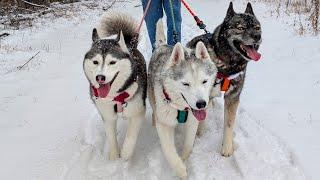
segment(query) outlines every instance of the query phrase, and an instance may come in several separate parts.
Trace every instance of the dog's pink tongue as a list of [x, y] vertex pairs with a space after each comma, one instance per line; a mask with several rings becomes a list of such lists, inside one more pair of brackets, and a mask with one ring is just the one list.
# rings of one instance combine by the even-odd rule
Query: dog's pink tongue
[[193, 114], [196, 118], [198, 121], [202, 121], [206, 119], [207, 112], [205, 111], [207, 110], [192, 110]]
[[255, 61], [259, 61], [261, 57], [261, 54], [256, 51], [255, 49], [247, 46], [244, 46], [246, 50], [247, 56], [251, 58], [251, 59]]
[[108, 84], [100, 84], [100, 87], [97, 89], [99, 97], [102, 98], [108, 97], [107, 96], [109, 92], [111, 87], [109, 82]]

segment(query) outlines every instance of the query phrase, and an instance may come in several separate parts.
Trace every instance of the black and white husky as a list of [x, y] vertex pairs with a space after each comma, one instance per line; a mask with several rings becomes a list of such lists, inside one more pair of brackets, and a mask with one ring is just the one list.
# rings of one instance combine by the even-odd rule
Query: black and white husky
[[[155, 121], [163, 152], [172, 169], [181, 177], [187, 177], [187, 172], [186, 167], [183, 161], [188, 158], [192, 150], [199, 123], [207, 118], [207, 109], [210, 99], [211, 93], [214, 92], [212, 87], [216, 77], [217, 69], [211, 59], [203, 42], [198, 42], [195, 50], [186, 49], [179, 43], [172, 47], [165, 44], [165, 39], [161, 19], [157, 24], [156, 42], [157, 46], [153, 54], [149, 65], [148, 74], [148, 94], [151, 106], [153, 110], [153, 121]], [[174, 139], [174, 134], [175, 126], [180, 122], [185, 123], [185, 141], [182, 156], [182, 160], [179, 156], [176, 149]]]
[[[145, 112], [146, 108], [145, 104], [147, 80], [146, 65], [143, 55], [137, 49], [137, 43], [132, 43], [135, 36], [135, 32], [137, 25], [134, 19], [127, 15], [115, 13], [111, 13], [104, 15], [97, 32], [97, 29], [93, 29], [92, 40], [93, 40], [91, 48], [86, 54], [84, 59], [83, 66], [85, 74], [90, 84], [90, 93], [93, 101], [100, 113], [104, 122], [109, 146], [109, 159], [112, 160], [119, 158], [119, 154], [123, 159], [128, 159], [132, 156], [137, 139], [141, 124], [145, 118]], [[120, 154], [117, 140], [116, 126], [119, 112], [125, 118], [129, 120], [129, 123], [126, 136]]]

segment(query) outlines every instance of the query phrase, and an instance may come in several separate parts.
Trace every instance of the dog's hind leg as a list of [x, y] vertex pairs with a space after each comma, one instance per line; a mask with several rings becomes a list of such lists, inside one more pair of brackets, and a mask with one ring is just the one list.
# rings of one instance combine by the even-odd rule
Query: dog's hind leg
[[128, 160], [132, 155], [134, 151], [136, 143], [139, 133], [141, 125], [141, 124], [145, 119], [145, 111], [142, 112], [135, 116], [130, 118], [129, 120], [129, 124], [127, 130], [126, 135], [121, 152], [121, 158]]
[[[149, 100], [152, 110], [152, 126], [156, 126], [157, 117], [156, 116], [156, 112], [155, 101], [155, 97], [153, 87], [148, 87], [148, 96]], [[150, 86], [150, 83], [147, 85]]]
[[168, 126], [161, 123], [157, 122], [156, 126], [160, 140], [163, 152], [172, 169], [181, 177], [185, 177], [187, 176], [187, 172], [186, 167], [182, 160], [179, 156], [176, 149], [174, 141], [174, 127]]
[[152, 126], [156, 126], [157, 117], [156, 116], [156, 112], [153, 112], [152, 115]]
[[205, 121], [201, 121], [203, 122], [200, 122], [198, 126], [196, 135], [199, 137], [201, 137], [204, 133], [206, 125], [205, 126]]
[[182, 155], [182, 159], [185, 160], [187, 160], [189, 158], [190, 154], [192, 151], [196, 134], [198, 129], [199, 122], [195, 119], [193, 117], [189, 118], [185, 125], [185, 140], [184, 147]]
[[231, 98], [225, 97], [224, 114], [224, 128], [223, 141], [221, 154], [226, 157], [228, 157], [232, 155], [234, 150], [233, 143], [233, 131], [235, 120], [236, 115], [239, 103], [239, 97], [233, 98]]

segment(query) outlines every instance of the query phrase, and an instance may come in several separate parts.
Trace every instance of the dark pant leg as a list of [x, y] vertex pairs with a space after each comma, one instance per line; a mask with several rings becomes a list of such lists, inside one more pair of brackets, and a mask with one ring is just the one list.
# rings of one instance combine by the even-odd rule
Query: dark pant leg
[[[156, 24], [161, 17], [162, 19], [163, 15], [162, 0], [152, 0], [150, 6], [150, 7], [145, 18], [145, 20], [149, 36], [149, 37], [153, 50], [155, 49], [156, 33]], [[149, 0], [142, 0], [143, 9], [145, 10], [146, 7]]]
[[[174, 39], [174, 25], [171, 10], [170, 4], [170, 0], [163, 0], [163, 5], [167, 18], [167, 25], [168, 29], [167, 34], [167, 41], [168, 45], [173, 45], [175, 44]], [[177, 36], [177, 42], [181, 42], [181, 25], [182, 21], [181, 12], [181, 1], [179, 0], [172, 0], [173, 4], [174, 18]]]

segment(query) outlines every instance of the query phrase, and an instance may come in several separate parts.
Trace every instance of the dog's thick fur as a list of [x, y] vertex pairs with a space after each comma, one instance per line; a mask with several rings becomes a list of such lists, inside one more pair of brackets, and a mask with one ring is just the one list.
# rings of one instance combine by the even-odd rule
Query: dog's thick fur
[[[204, 118], [197, 115], [197, 111], [205, 115], [210, 99], [210, 95], [216, 75], [217, 70], [208, 53], [206, 48], [202, 42], [197, 43], [195, 50], [185, 49], [179, 42], [173, 47], [164, 44], [166, 42], [161, 20], [157, 23], [156, 48], [149, 63], [148, 76], [148, 94], [151, 106], [153, 110], [153, 120], [155, 121], [163, 152], [172, 169], [181, 177], [187, 176], [187, 172], [186, 167], [183, 161], [187, 159], [192, 151], [193, 145], [199, 122], [199, 118]], [[177, 118], [178, 110], [184, 110], [187, 106], [189, 114], [185, 127], [185, 137], [184, 148], [182, 154], [182, 160], [179, 156], [176, 149], [174, 139], [175, 127], [178, 123]], [[166, 98], [165, 93], [171, 98], [170, 103]]]
[[[147, 80], [146, 65], [143, 55], [137, 49], [137, 44], [132, 44], [137, 25], [133, 18], [124, 14], [108, 13], [101, 20], [99, 32], [94, 28], [92, 38], [93, 42], [90, 50], [86, 53], [83, 65], [85, 74], [91, 86], [98, 89], [102, 87], [106, 84], [111, 84], [106, 97], [96, 97], [90, 88], [91, 97], [93, 101], [100, 113], [104, 122], [109, 146], [109, 159], [113, 160], [119, 157], [120, 154], [123, 159], [128, 159], [132, 156], [137, 139], [141, 124], [144, 120], [146, 107], [145, 103], [146, 97]], [[117, 140], [117, 132], [116, 127], [118, 115], [115, 109], [115, 102], [113, 98], [126, 91], [130, 96], [126, 100], [126, 105], [123, 110], [122, 114], [124, 118], [128, 119], [129, 123], [122, 149], [120, 153]], [[98, 76], [106, 77], [104, 83], [99, 82]]]
[[203, 35], [196, 37], [187, 44], [188, 47], [195, 48], [198, 41], [203, 41], [207, 48], [212, 59], [218, 68], [219, 73], [229, 76], [241, 72], [245, 72], [235, 79], [231, 80], [231, 86], [224, 96], [225, 103], [224, 108], [224, 132], [221, 152], [223, 156], [231, 156], [234, 150], [233, 141], [233, 129], [241, 92], [244, 84], [247, 64], [251, 59], [243, 51], [239, 50], [239, 44], [250, 45], [256, 53], [261, 42], [261, 31], [260, 24], [253, 12], [252, 6], [249, 2], [244, 13], [235, 13], [232, 2], [231, 2], [227, 11], [227, 14], [222, 24], [218, 26], [212, 34]]

